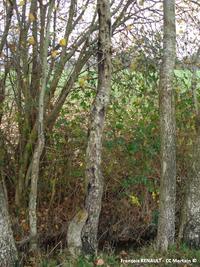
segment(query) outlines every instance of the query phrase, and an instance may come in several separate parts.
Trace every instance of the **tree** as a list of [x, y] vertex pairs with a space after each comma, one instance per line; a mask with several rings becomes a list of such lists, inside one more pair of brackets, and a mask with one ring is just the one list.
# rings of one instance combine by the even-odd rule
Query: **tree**
[[85, 203], [85, 206], [88, 213], [88, 217], [82, 231], [82, 239], [83, 251], [86, 253], [94, 253], [97, 249], [98, 244], [97, 239], [99, 217], [101, 210], [101, 205], [103, 190], [103, 177], [101, 167], [102, 139], [105, 119], [106, 111], [109, 101], [111, 81], [111, 24], [110, 5], [109, 0], [97, 0], [97, 7], [99, 19], [99, 29], [98, 52], [98, 78], [97, 93], [91, 112], [88, 141], [86, 153], [86, 168], [87, 192]]
[[[13, 91], [17, 121], [17, 129], [19, 136], [15, 151], [15, 168], [14, 166], [16, 188], [15, 197], [15, 201], [18, 206], [25, 202], [26, 188], [30, 181], [30, 173], [35, 145], [37, 142], [37, 131], [38, 109], [37, 104], [40, 91], [42, 67], [42, 51], [44, 42], [46, 25], [48, 3], [44, 1], [21, 1], [13, 5], [14, 17], [11, 24], [12, 32], [9, 36], [9, 40], [6, 47], [8, 51], [10, 65], [13, 65], [8, 78], [9, 90]], [[74, 0], [68, 1], [59, 1], [54, 2], [52, 25], [50, 29], [50, 37], [48, 41], [48, 52], [47, 57], [48, 65], [47, 84], [45, 92], [44, 115], [44, 122], [46, 130], [50, 135], [52, 130], [66, 99], [72, 90], [81, 72], [89, 58], [96, 53], [97, 32], [97, 15], [93, 1], [85, 0], [82, 3]], [[123, 0], [118, 3], [112, 2], [112, 15], [114, 18], [113, 34], [115, 34], [117, 29], [133, 15], [128, 13], [126, 17], [124, 15], [131, 6], [135, 6], [135, 1]], [[66, 21], [64, 28], [63, 21]], [[67, 11], [62, 14], [62, 10]]]
[[[5, 146], [1, 129], [0, 130], [0, 237], [1, 235], [0, 242], [0, 267], [9, 266], [13, 266], [17, 262], [18, 256], [16, 248], [10, 221], [8, 210], [7, 196], [5, 180], [4, 174], [4, 170], [5, 152]], [[13, 6], [12, 2], [8, 1], [9, 3], [6, 4], [6, 19], [4, 31], [1, 37], [0, 44], [0, 55], [3, 50], [7, 40], [8, 33], [10, 28], [11, 20], [13, 13]], [[8, 72], [8, 67], [5, 63], [4, 68], [4, 74], [0, 78], [0, 125], [1, 125], [3, 113], [3, 103], [5, 98], [5, 94], [6, 80]]]
[[199, 62], [200, 52], [200, 48], [199, 48], [194, 59], [192, 63], [192, 76], [191, 89], [193, 94], [194, 112], [196, 131], [193, 143], [193, 149], [192, 158], [190, 163], [190, 167], [188, 175], [188, 180], [186, 183], [185, 202], [183, 206], [182, 213], [181, 224], [179, 232], [179, 239], [183, 241], [191, 247], [198, 248], [200, 247], [200, 214], [199, 216], [200, 208], [200, 190], [199, 192], [200, 184], [200, 121], [199, 102], [197, 94], [197, 84], [198, 78], [197, 74]]
[[47, 85], [47, 58], [49, 41], [50, 31], [51, 20], [54, 3], [56, 1], [52, 0], [49, 4], [49, 7], [47, 13], [46, 31], [45, 33], [42, 52], [41, 57], [42, 62], [41, 67], [41, 87], [39, 95], [38, 106], [38, 110], [37, 133], [37, 143], [35, 147], [33, 155], [33, 159], [31, 167], [31, 186], [29, 202], [29, 221], [30, 225], [31, 247], [32, 251], [37, 249], [37, 216], [36, 212], [37, 200], [37, 186], [39, 174], [40, 157], [41, 157], [44, 147], [45, 143], [44, 122], [44, 107], [45, 93]]
[[160, 71], [159, 95], [160, 113], [161, 144], [161, 173], [160, 196], [159, 216], [157, 238], [157, 249], [163, 251], [167, 250], [169, 245], [173, 244], [175, 232], [175, 205], [176, 183], [176, 154], [175, 131], [175, 111], [173, 89], [173, 82], [176, 53], [176, 41], [175, 18], [175, 0], [164, 0], [164, 26], [163, 49], [163, 54], [162, 63]]
[[[86, 0], [81, 3], [77, 1], [39, 1], [33, 0], [19, 2], [7, 1], [8, 9], [8, 16], [2, 38], [5, 45], [0, 45], [1, 50], [5, 53], [6, 61], [8, 64], [8, 75], [5, 76], [6, 88], [6, 93], [11, 92], [14, 110], [13, 114], [16, 128], [15, 135], [16, 141], [13, 146], [12, 155], [13, 182], [15, 183], [15, 202], [18, 207], [25, 203], [29, 184], [31, 184], [29, 207], [30, 231], [33, 247], [36, 245], [37, 226], [36, 222], [37, 184], [39, 173], [39, 167], [41, 155], [44, 148], [44, 141], [45, 133], [50, 134], [68, 95], [74, 88], [74, 86], [81, 72], [89, 58], [96, 53], [97, 48], [96, 44], [97, 40], [97, 12], [92, 8], [96, 6], [92, 1]], [[126, 17], [124, 15], [130, 7], [135, 5], [136, 3], [130, 0], [123, 0], [117, 3], [112, 2], [112, 15], [114, 18], [114, 25], [112, 30], [112, 34], [133, 15], [128, 13]], [[49, 26], [49, 5], [53, 5], [52, 10], [53, 14], [52, 25]], [[93, 15], [87, 16], [88, 10], [90, 13], [93, 9]], [[9, 34], [8, 30], [9, 25], [12, 30]], [[67, 22], [63, 29], [63, 21]], [[62, 9], [66, 11], [63, 16]], [[9, 39], [4, 38], [8, 34]], [[2, 130], [4, 138], [6, 134]]]
[[16, 248], [10, 221], [9, 217], [7, 200], [5, 184], [3, 178], [2, 172], [2, 168], [1, 167], [0, 182], [0, 236], [1, 234], [0, 243], [0, 265], [1, 267], [8, 266], [14, 266], [17, 261], [18, 257], [17, 250]]

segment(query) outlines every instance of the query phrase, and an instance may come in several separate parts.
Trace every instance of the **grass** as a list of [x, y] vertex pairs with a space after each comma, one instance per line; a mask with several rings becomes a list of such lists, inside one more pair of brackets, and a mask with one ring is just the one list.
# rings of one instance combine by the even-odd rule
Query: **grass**
[[[160, 253], [156, 251], [154, 243], [150, 245], [143, 247], [137, 250], [122, 251], [117, 254], [109, 254], [101, 253], [95, 257], [87, 257], [81, 256], [76, 259], [71, 258], [67, 253], [60, 253], [49, 258], [46, 256], [41, 257], [40, 262], [38, 266], [43, 267], [56, 267], [60, 266], [65, 267], [92, 267], [96, 266], [111, 267], [124, 267], [122, 266], [131, 267], [135, 266], [142, 267], [146, 267], [144, 266], [153, 267], [166, 267], [164, 266], [173, 267], [177, 266], [181, 267], [196, 266], [200, 266], [200, 250], [196, 250], [188, 248], [185, 244], [180, 245], [180, 246], [176, 244], [169, 248], [168, 252], [164, 253]], [[96, 264], [98, 259], [102, 259], [104, 263], [103, 265]], [[159, 263], [152, 263], [149, 261], [156, 261], [156, 259]]]

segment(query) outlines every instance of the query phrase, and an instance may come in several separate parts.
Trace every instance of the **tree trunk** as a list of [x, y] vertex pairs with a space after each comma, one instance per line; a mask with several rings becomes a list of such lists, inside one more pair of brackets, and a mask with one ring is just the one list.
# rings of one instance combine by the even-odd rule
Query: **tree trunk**
[[88, 218], [82, 230], [82, 248], [84, 253], [88, 254], [92, 254], [96, 252], [98, 246], [97, 237], [99, 218], [101, 208], [103, 189], [103, 178], [101, 170], [102, 137], [106, 111], [109, 101], [111, 77], [111, 29], [110, 6], [109, 0], [98, 0], [97, 5], [99, 20], [99, 30], [98, 53], [98, 83], [97, 94], [92, 108], [88, 143], [86, 153], [86, 170], [87, 192], [85, 206], [88, 213]]
[[200, 246], [200, 189], [199, 191], [200, 185], [200, 124], [199, 126], [200, 121], [198, 121], [197, 129], [196, 138], [194, 145], [193, 158], [192, 162], [191, 171], [189, 175], [189, 182], [187, 187], [186, 198], [186, 202], [183, 217], [184, 221], [182, 222], [183, 224], [183, 232], [182, 237], [184, 242], [191, 247], [195, 248], [199, 248]]
[[88, 217], [88, 214], [86, 210], [84, 209], [82, 209], [76, 214], [70, 222], [68, 227], [67, 234], [67, 241], [68, 249], [71, 255], [71, 256], [75, 257], [80, 256], [82, 248], [81, 233], [84, 225]]
[[4, 185], [1, 176], [0, 185], [0, 267], [10, 267], [15, 266], [15, 262], [16, 263], [18, 258], [17, 251], [14, 240], [10, 222], [8, 211], [7, 202], [7, 198]]
[[[17, 250], [16, 248], [10, 221], [9, 216], [7, 199], [7, 195], [6, 188], [4, 183], [3, 168], [6, 162], [5, 157], [4, 140], [3, 135], [0, 128], [0, 267], [10, 267], [15, 266], [15, 263], [17, 263], [18, 257]], [[5, 94], [6, 78], [7, 74], [6, 69], [4, 75], [0, 81], [0, 126], [2, 121], [3, 113], [3, 109], [1, 109], [1, 104], [2, 106], [5, 98]], [[1, 53], [1, 48], [0, 51]]]
[[39, 170], [40, 160], [44, 147], [45, 143], [44, 130], [44, 101], [47, 79], [47, 60], [49, 40], [50, 30], [50, 24], [53, 7], [55, 1], [53, 0], [50, 4], [47, 16], [47, 20], [46, 31], [44, 46], [42, 50], [42, 66], [41, 85], [41, 89], [39, 97], [38, 120], [37, 124], [38, 140], [34, 150], [33, 157], [33, 161], [31, 167], [31, 187], [29, 199], [29, 220], [30, 228], [31, 244], [30, 248], [32, 251], [36, 251], [38, 247], [37, 246], [37, 216], [36, 212], [37, 204], [37, 186], [39, 174]]
[[173, 81], [176, 52], [176, 42], [175, 19], [175, 0], [164, 0], [164, 28], [163, 51], [163, 56], [160, 74], [160, 83], [159, 87], [160, 91], [160, 115], [161, 137], [161, 174], [160, 197], [159, 217], [157, 239], [157, 249], [161, 251], [166, 251], [169, 245], [174, 244], [175, 226], [175, 205], [176, 183], [176, 154], [175, 131], [175, 111], [173, 91]]
[[192, 159], [191, 166], [188, 177], [188, 181], [186, 185], [185, 200], [183, 207], [181, 220], [181, 224], [179, 232], [179, 241], [183, 240], [188, 246], [195, 248], [200, 248], [200, 120], [199, 103], [197, 95], [197, 80], [198, 78], [197, 73], [200, 54], [200, 46], [195, 57], [193, 64], [194, 64], [193, 69], [193, 73], [191, 87], [193, 94], [194, 109], [196, 118], [196, 133], [194, 141], [193, 155]]

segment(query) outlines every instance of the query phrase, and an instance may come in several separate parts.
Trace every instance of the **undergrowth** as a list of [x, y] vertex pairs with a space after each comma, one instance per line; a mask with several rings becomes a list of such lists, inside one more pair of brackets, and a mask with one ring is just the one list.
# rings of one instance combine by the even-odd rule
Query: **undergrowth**
[[[35, 259], [32, 258], [32, 262], [34, 260], [36, 265], [29, 265], [25, 265], [25, 267], [31, 266], [46, 267], [88, 267], [100, 266], [107, 267], [121, 267], [125, 266], [129, 267], [133, 266], [144, 267], [146, 266], [151, 267], [163, 267], [167, 266], [172, 267], [180, 266], [178, 267], [200, 266], [200, 250], [191, 249], [184, 244], [180, 245], [176, 244], [170, 247], [168, 251], [164, 253], [158, 252], [155, 247], [155, 244], [150, 244], [152, 245], [142, 247], [142, 248], [134, 250], [120, 251], [117, 253], [108, 254], [104, 253], [100, 253], [96, 256], [81, 256], [75, 259], [69, 256], [65, 250], [65, 252], [61, 251], [57, 254], [52, 256], [41, 254], [37, 259], [37, 264]], [[161, 261], [158, 263], [150, 263], [151, 260], [155, 261], [156, 260]]]

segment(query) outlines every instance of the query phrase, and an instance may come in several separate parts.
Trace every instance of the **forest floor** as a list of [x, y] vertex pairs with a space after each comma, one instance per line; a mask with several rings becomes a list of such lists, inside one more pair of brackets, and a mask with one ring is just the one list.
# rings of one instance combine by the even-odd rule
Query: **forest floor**
[[179, 267], [200, 266], [200, 250], [191, 250], [185, 246], [179, 247], [177, 244], [170, 248], [168, 252], [164, 253], [158, 253], [155, 249], [154, 244], [153, 244], [137, 249], [133, 250], [131, 247], [125, 251], [126, 250], [114, 251], [109, 253], [101, 252], [96, 256], [92, 257], [85, 257], [81, 256], [76, 259], [70, 257], [66, 250], [61, 250], [55, 254], [53, 250], [49, 251], [49, 253], [43, 254], [38, 254], [37, 259], [34, 257], [30, 257], [25, 266], [25, 267], [29, 267], [33, 266], [38, 267], [57, 267], [61, 266], [64, 267], [93, 267], [97, 266], [110, 267], [125, 267], [123, 266], [131, 267], [135, 266], [140, 267], [163, 267], [167, 266], [170, 267]]

